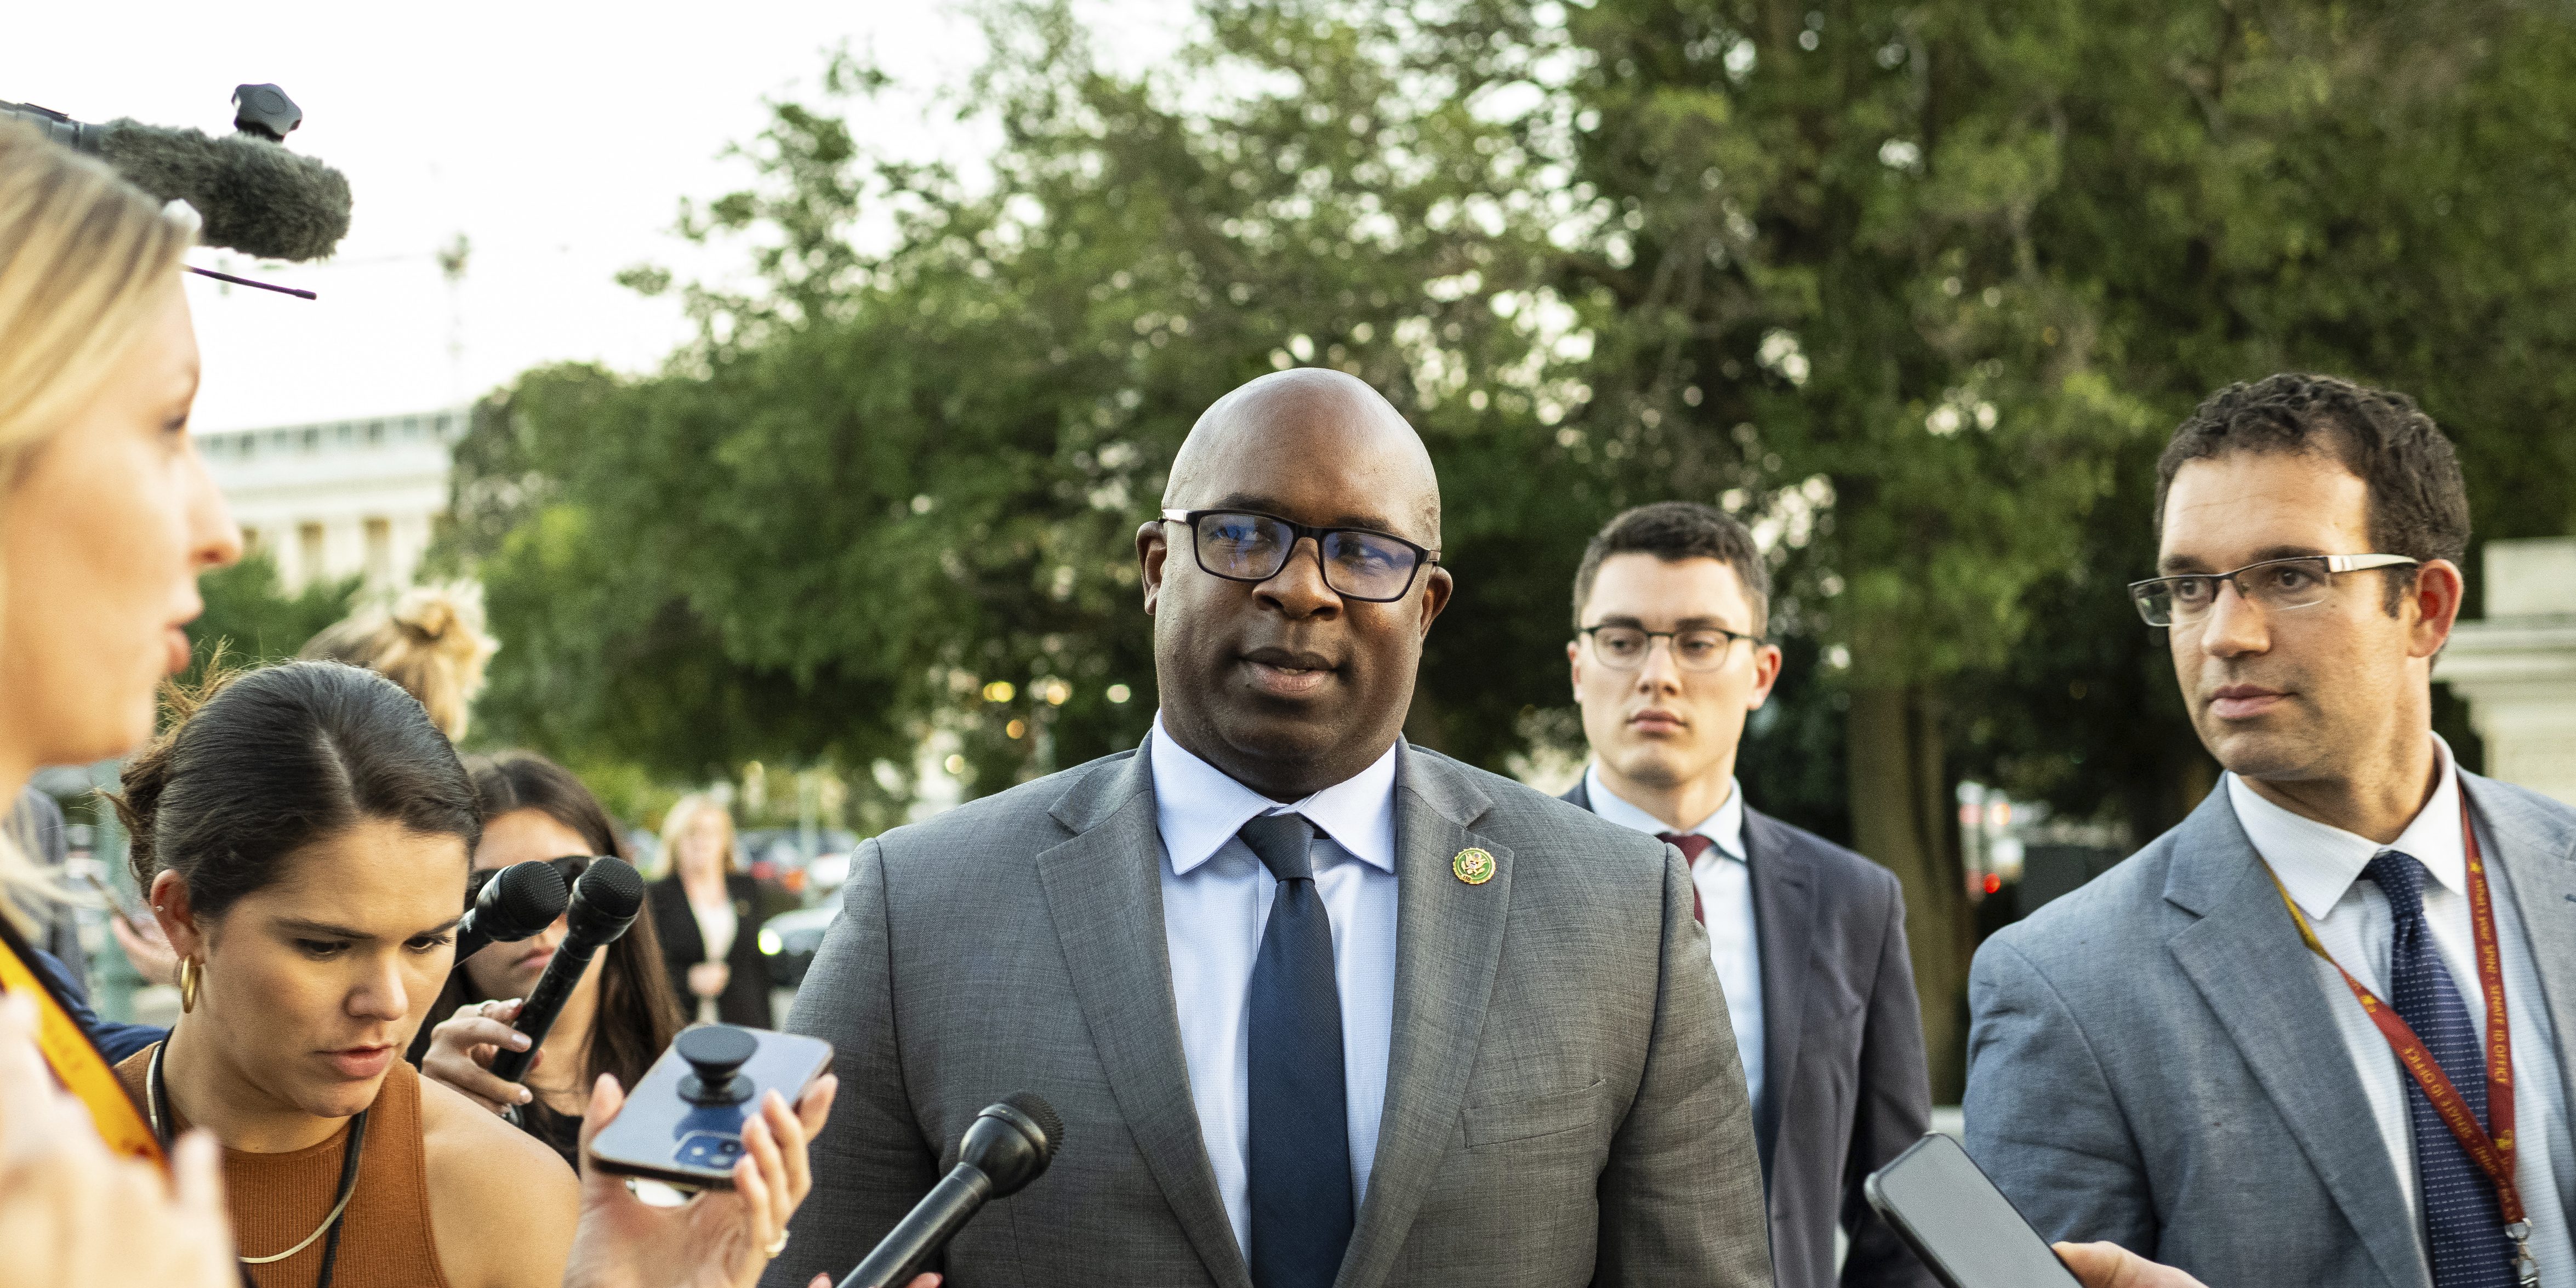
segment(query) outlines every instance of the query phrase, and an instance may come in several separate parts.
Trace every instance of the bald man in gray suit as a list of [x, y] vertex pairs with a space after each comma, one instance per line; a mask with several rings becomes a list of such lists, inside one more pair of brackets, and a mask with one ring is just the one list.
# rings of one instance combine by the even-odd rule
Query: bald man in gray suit
[[1048, 776], [867, 843], [789, 1025], [836, 1043], [844, 1095], [813, 1148], [815, 1186], [765, 1284], [796, 1287], [851, 1267], [954, 1162], [957, 1137], [981, 1108], [1016, 1090], [1042, 1094], [1065, 1118], [1064, 1145], [1048, 1173], [965, 1228], [940, 1264], [953, 1288], [998, 1284], [1362, 1288], [1401, 1284], [1493, 1288], [1770, 1283], [1761, 1175], [1741, 1069], [1679, 851], [1401, 740], [1423, 638], [1453, 586], [1440, 565], [1437, 481], [1417, 436], [1372, 389], [1338, 373], [1299, 370], [1258, 379], [1212, 406], [1175, 460], [1162, 514], [1137, 536], [1162, 706], [1144, 747]]

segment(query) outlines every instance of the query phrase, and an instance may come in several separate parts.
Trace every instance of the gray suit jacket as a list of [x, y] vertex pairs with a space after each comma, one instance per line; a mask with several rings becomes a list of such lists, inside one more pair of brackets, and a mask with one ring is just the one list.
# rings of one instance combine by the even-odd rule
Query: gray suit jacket
[[[1845, 1288], [1931, 1288], [1937, 1281], [1862, 1199], [1861, 1182], [1928, 1131], [1929, 1091], [1920, 1014], [1905, 936], [1902, 886], [1893, 873], [1859, 854], [1747, 807], [1744, 826], [1760, 963], [1766, 1079], [1754, 1118], [1766, 1176], [1774, 1269], [1779, 1288], [1824, 1288], [1837, 1282], [1833, 1258], [1837, 1226], [1847, 1231], [1851, 1242], [1838, 1281]], [[1590, 810], [1587, 782], [1580, 780], [1561, 799]]]
[[[1679, 853], [1480, 770], [1405, 745], [1396, 782], [1398, 933], [1393, 1041], [1381, 1141], [1338, 1286], [1767, 1285], [1760, 1176], [1744, 1087]], [[819, 1271], [844, 1274], [944, 1172], [962, 1130], [983, 1106], [1022, 1088], [1044, 1095], [1066, 1120], [1065, 1145], [1044, 1177], [968, 1225], [944, 1258], [951, 1288], [1162, 1285], [1251, 1287], [1201, 1139], [1179, 1036], [1160, 901], [1161, 847], [1148, 757], [1125, 752], [1012, 789], [864, 844], [788, 1026], [836, 1043], [841, 1099], [813, 1147], [815, 1185], [764, 1284], [800, 1288]], [[1491, 852], [1498, 871], [1480, 887], [1452, 876], [1452, 856], [1473, 845]]]
[[[2052, 1239], [2111, 1240], [2216, 1286], [2294, 1284], [2336, 1288], [2430, 1288], [2411, 1214], [2305, 945], [2226, 797], [2216, 789], [2187, 820], [2093, 882], [1990, 938], [1975, 957], [1966, 1117], [1970, 1153], [2041, 1232]], [[2576, 811], [2520, 788], [2463, 774], [2468, 796], [2506, 881], [2541, 977], [2545, 1006], [2562, 1048], [2576, 1029]]]

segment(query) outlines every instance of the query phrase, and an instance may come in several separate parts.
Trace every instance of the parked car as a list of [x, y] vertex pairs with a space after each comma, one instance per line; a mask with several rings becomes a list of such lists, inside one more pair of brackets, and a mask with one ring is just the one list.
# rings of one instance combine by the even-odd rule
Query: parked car
[[837, 904], [785, 912], [769, 919], [758, 932], [758, 947], [763, 956], [770, 982], [774, 988], [793, 989], [800, 985], [812, 962], [827, 928], [838, 912]]

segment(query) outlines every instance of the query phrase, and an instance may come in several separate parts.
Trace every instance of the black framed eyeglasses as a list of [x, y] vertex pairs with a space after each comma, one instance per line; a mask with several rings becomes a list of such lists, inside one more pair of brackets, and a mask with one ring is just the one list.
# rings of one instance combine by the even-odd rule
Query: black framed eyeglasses
[[2301, 556], [2260, 561], [2227, 572], [2159, 577], [2131, 583], [2128, 588], [2138, 611], [2148, 626], [2161, 627], [2195, 623], [2215, 605], [2222, 583], [2234, 585], [2242, 599], [2273, 611], [2294, 610], [2319, 604], [2332, 595], [2335, 574], [2421, 564], [2417, 558], [2385, 554]]
[[1698, 627], [1674, 631], [1651, 631], [1625, 624], [1606, 624], [1583, 628], [1578, 633], [1589, 641], [1595, 658], [1612, 670], [1631, 671], [1642, 668], [1656, 639], [1667, 639], [1676, 668], [1688, 672], [1707, 672], [1723, 666], [1735, 641], [1760, 642], [1760, 637], [1716, 627]]
[[[544, 861], [560, 875], [568, 889], [576, 882], [594, 860], [594, 856], [568, 856]], [[466, 899], [467, 905], [471, 906], [489, 880], [506, 868], [480, 868], [470, 871]]]
[[1259, 512], [1236, 510], [1163, 510], [1161, 521], [1186, 524], [1192, 531], [1194, 554], [1200, 569], [1224, 579], [1255, 584], [1270, 580], [1284, 569], [1301, 541], [1311, 537], [1317, 544], [1317, 556], [1324, 583], [1339, 596], [1367, 602], [1391, 602], [1405, 597], [1422, 567], [1438, 563], [1439, 553], [1399, 537], [1370, 529], [1310, 526]]

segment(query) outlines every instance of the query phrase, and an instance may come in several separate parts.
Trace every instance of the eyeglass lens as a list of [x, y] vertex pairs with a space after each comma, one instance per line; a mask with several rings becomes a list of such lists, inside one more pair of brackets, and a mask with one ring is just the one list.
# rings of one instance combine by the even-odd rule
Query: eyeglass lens
[[2252, 565], [2229, 574], [2197, 574], [2160, 578], [2141, 584], [2135, 592], [2140, 611], [2151, 626], [2196, 621], [2215, 605], [2222, 583], [2233, 581], [2242, 597], [2269, 610], [2298, 609], [2322, 602], [2333, 591], [2332, 575], [2324, 558], [2295, 558]]
[[[1264, 515], [1219, 512], [1199, 516], [1194, 532], [1197, 560], [1208, 573], [1240, 581], [1261, 582], [1279, 574], [1296, 548], [1297, 532], [1285, 522]], [[1410, 547], [1389, 537], [1354, 529], [1334, 529], [1321, 534], [1320, 551], [1324, 581], [1333, 591], [1356, 599], [1383, 601], [1398, 598], [1410, 587], [1420, 556]]]
[[[1595, 655], [1603, 664], [1618, 670], [1633, 670], [1642, 666], [1651, 650], [1654, 636], [1639, 627], [1595, 627], [1590, 634]], [[1673, 635], [1671, 649], [1676, 666], [1685, 671], [1707, 671], [1721, 666], [1735, 637], [1722, 630], [1682, 631]]]

